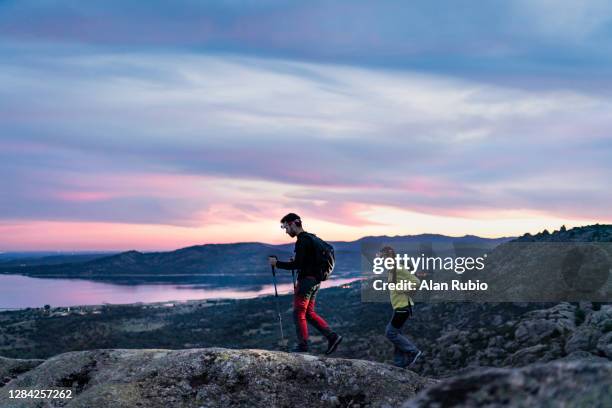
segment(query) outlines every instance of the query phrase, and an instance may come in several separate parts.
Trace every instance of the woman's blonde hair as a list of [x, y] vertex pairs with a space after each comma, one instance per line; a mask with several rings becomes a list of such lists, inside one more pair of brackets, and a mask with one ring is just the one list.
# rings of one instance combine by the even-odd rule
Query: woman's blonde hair
[[[386, 258], [394, 258], [396, 257], [396, 253], [394, 248], [390, 246], [384, 246], [379, 252], [380, 256]], [[392, 271], [392, 280], [390, 280], [394, 283], [397, 283], [397, 268], [395, 265]]]

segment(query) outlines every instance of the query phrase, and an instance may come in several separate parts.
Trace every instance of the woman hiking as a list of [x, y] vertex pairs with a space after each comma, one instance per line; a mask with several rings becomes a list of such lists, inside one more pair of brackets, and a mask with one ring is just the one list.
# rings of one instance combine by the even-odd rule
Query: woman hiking
[[[399, 367], [405, 368], [414, 364], [422, 353], [413, 342], [403, 335], [401, 330], [406, 321], [412, 316], [412, 309], [414, 302], [407, 291], [397, 290], [389, 290], [391, 304], [393, 308], [393, 315], [386, 327], [386, 337], [394, 346], [394, 364]], [[417, 286], [420, 282], [418, 278], [408, 269], [401, 268], [396, 265], [389, 270], [388, 279], [388, 283], [397, 283], [403, 281], [413, 281]], [[379, 256], [383, 258], [396, 258], [396, 251], [390, 246], [386, 246], [380, 250]]]

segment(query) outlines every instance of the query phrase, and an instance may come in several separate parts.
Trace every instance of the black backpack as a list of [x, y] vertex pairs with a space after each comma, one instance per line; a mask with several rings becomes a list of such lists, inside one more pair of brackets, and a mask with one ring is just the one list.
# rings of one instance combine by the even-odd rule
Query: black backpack
[[324, 281], [328, 279], [332, 273], [335, 265], [335, 254], [333, 246], [329, 244], [314, 234], [308, 233], [312, 240], [315, 254], [315, 261], [314, 261], [316, 276], [319, 281]]

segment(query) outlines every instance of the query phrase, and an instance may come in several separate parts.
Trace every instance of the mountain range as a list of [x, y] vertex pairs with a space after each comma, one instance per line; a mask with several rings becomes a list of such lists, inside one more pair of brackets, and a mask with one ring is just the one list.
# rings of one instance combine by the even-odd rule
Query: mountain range
[[[31, 258], [23, 258], [0, 262], [0, 274], [17, 274], [35, 277], [62, 278], [75, 278], [136, 283], [159, 281], [175, 282], [179, 280], [184, 283], [188, 282], [199, 276], [231, 276], [268, 275], [270, 270], [266, 260], [268, 255], [276, 255], [281, 259], [287, 259], [293, 255], [293, 243], [276, 245], [254, 242], [241, 243], [196, 245], [167, 252], [153, 252], [145, 253], [133, 250], [110, 255], [106, 254], [93, 254], [63, 255]], [[473, 244], [481, 247], [492, 248], [513, 238], [508, 237], [489, 239], [470, 235], [455, 237], [433, 234], [422, 234], [407, 236], [370, 236], [347, 242], [341, 241], [331, 242], [336, 252], [336, 268], [333, 274], [337, 277], [359, 276], [361, 264], [361, 254], [364, 248], [377, 248], [398, 242], [430, 245], [441, 244]]]

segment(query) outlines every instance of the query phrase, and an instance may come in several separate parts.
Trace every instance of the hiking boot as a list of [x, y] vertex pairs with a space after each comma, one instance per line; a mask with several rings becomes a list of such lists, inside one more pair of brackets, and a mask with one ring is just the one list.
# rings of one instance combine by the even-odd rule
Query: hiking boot
[[309, 350], [308, 346], [303, 344], [298, 344], [292, 348], [290, 352], [295, 353], [308, 352]]
[[407, 368], [413, 365], [421, 355], [423, 351], [419, 351], [415, 352], [404, 352], [401, 358], [396, 358], [394, 362], [394, 365], [400, 368]]
[[415, 364], [418, 358], [422, 355], [422, 351], [419, 350], [417, 353], [411, 353], [410, 356], [407, 356], [407, 363], [405, 367], [409, 367]]
[[326, 355], [329, 355], [335, 351], [337, 347], [341, 342], [343, 338], [343, 337], [335, 333], [333, 333], [329, 336], [328, 341], [328, 347], [326, 351], [325, 352]]

